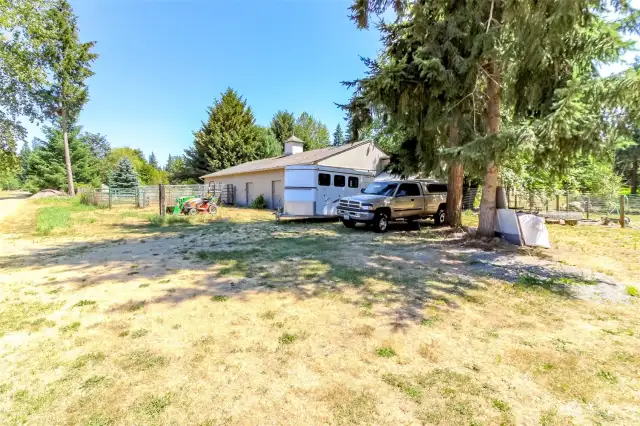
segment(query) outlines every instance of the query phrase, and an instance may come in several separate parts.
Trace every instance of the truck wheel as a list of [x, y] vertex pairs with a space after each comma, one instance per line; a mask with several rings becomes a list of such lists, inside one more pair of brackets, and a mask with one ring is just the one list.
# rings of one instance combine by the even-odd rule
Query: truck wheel
[[386, 232], [388, 227], [388, 216], [384, 213], [377, 213], [374, 218], [373, 223], [372, 225], [375, 232], [382, 233]]
[[440, 226], [445, 224], [446, 220], [446, 210], [442, 209], [439, 209], [434, 217], [434, 221], [436, 226]]
[[356, 224], [355, 221], [349, 220], [342, 220], [343, 223], [345, 227], [350, 228], [354, 228]]

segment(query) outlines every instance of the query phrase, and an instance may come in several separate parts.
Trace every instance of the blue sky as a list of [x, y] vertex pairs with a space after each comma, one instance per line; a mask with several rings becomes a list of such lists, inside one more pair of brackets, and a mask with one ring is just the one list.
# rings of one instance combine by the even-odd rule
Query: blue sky
[[[93, 66], [96, 75], [89, 80], [90, 99], [79, 119], [85, 130], [106, 135], [113, 147], [128, 146], [142, 149], [147, 156], [153, 151], [163, 165], [169, 154], [181, 154], [192, 142], [192, 134], [207, 117], [206, 110], [227, 87], [237, 90], [251, 106], [258, 124], [267, 125], [276, 111], [286, 109], [298, 115], [305, 110], [327, 125], [331, 134], [338, 123], [344, 127], [344, 113], [333, 104], [347, 102], [351, 92], [339, 83], [360, 77], [365, 70], [359, 56], [375, 56], [380, 44], [377, 30], [359, 31], [348, 18], [349, 0], [70, 0], [78, 16], [82, 41], [97, 40], [96, 51], [100, 56]], [[35, 125], [28, 125], [29, 139], [42, 133]], [[614, 66], [603, 69], [605, 74], [622, 68]], [[640, 0], [632, 0], [634, 7], [640, 7]]]
[[[366, 70], [358, 56], [375, 56], [380, 45], [377, 31], [359, 31], [347, 17], [350, 0], [261, 0], [228, 1], [209, 0], [70, 0], [78, 16], [82, 41], [97, 40], [96, 51], [100, 56], [93, 66], [96, 75], [89, 80], [90, 100], [79, 118], [86, 131], [105, 134], [113, 147], [128, 146], [142, 149], [148, 156], [153, 150], [163, 164], [169, 154], [179, 154], [192, 143], [192, 132], [198, 129], [207, 116], [206, 110], [227, 87], [237, 90], [252, 108], [258, 124], [267, 125], [277, 110], [286, 109], [297, 114], [307, 111], [327, 125], [331, 133], [339, 122], [344, 128], [343, 113], [333, 103], [348, 101], [351, 92], [340, 85], [340, 81], [358, 78]], [[36, 126], [29, 126], [29, 139], [40, 134]]]

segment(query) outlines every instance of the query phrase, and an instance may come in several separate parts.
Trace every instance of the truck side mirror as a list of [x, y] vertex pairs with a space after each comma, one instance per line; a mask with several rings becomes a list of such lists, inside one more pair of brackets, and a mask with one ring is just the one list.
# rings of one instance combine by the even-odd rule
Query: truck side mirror
[[361, 191], [359, 192], [364, 193], [366, 188], [361, 188]]

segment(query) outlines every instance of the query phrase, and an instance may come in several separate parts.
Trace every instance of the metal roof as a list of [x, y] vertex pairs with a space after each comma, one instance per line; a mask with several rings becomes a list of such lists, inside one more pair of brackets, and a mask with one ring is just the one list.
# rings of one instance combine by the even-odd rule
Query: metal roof
[[245, 163], [202, 176], [201, 179], [212, 177], [217, 177], [245, 173], [283, 168], [287, 166], [296, 165], [306, 165], [315, 164], [325, 159], [367, 143], [374, 143], [370, 140], [366, 140], [346, 144], [339, 146], [331, 146], [290, 155], [257, 160]]

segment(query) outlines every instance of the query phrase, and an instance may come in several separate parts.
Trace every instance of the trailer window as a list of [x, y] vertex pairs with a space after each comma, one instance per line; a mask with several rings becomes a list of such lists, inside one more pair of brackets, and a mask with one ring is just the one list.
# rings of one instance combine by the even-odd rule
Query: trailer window
[[445, 184], [429, 184], [427, 185], [429, 193], [446, 193], [447, 191], [447, 185]]
[[344, 187], [345, 185], [345, 176], [343, 175], [334, 175], [334, 186], [337, 187]]
[[358, 188], [359, 186], [359, 179], [356, 177], [350, 177], [352, 176], [348, 177], [348, 187], [351, 188]]
[[331, 175], [323, 173], [320, 173], [318, 176], [318, 185], [321, 186], [330, 186], [331, 182]]

